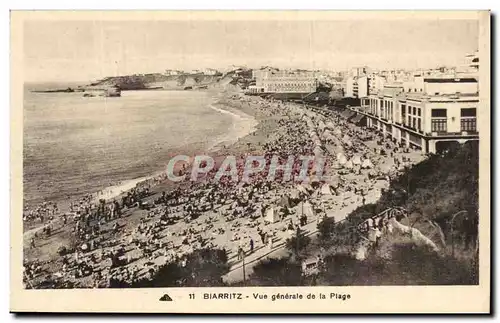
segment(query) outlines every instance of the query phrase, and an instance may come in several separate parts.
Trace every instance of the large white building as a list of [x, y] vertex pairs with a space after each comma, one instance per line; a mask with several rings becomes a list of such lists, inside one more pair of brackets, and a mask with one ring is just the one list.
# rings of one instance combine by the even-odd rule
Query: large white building
[[315, 72], [299, 70], [280, 70], [273, 68], [267, 67], [262, 69], [253, 71], [252, 75], [255, 80], [255, 85], [249, 88], [250, 92], [257, 93], [312, 93], [316, 91], [318, 86], [318, 83]]
[[386, 84], [382, 90], [361, 100], [361, 107], [358, 111], [367, 117], [366, 125], [381, 131], [383, 135], [392, 139], [396, 142], [419, 148], [424, 152], [434, 153], [445, 149], [453, 142], [463, 143], [470, 140], [479, 140], [479, 126], [477, 119], [479, 104], [478, 83], [476, 78], [416, 77], [413, 83], [405, 82]]

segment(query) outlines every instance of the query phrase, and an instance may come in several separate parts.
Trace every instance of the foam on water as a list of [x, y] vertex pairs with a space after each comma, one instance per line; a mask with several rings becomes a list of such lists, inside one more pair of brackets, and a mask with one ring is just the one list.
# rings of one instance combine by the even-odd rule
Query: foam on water
[[100, 198], [112, 199], [143, 181], [150, 179], [159, 171], [163, 172], [168, 161], [173, 155], [213, 148], [218, 143], [236, 140], [252, 131], [256, 124], [252, 117], [222, 109], [213, 105], [215, 98], [206, 92], [168, 91], [153, 91], [141, 93], [126, 92], [122, 98], [82, 98], [80, 93], [67, 93], [47, 94], [26, 93], [24, 104], [24, 197], [29, 206], [45, 200], [60, 202], [75, 200], [80, 196], [101, 191]]

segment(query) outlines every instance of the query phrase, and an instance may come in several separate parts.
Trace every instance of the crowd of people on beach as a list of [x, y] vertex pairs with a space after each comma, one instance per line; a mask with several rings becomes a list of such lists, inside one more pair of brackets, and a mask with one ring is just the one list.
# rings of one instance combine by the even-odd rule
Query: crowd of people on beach
[[[43, 230], [41, 235], [37, 230], [31, 235], [28, 249], [38, 249], [40, 241], [54, 238], [55, 232], [69, 231], [71, 238], [57, 248], [57, 256], [43, 261], [25, 258], [25, 278], [27, 286], [35, 287], [45, 281], [54, 281], [55, 286], [62, 286], [69, 281], [77, 287], [110, 287], [112, 282], [128, 286], [139, 280], [151, 278], [162, 264], [173, 262], [186, 266], [186, 255], [200, 248], [221, 248], [226, 250], [230, 265], [235, 265], [259, 249], [264, 248], [269, 252], [278, 247], [300, 227], [307, 233], [312, 232], [318, 222], [328, 216], [346, 217], [340, 210], [377, 200], [381, 188], [388, 185], [389, 175], [413, 160], [410, 152], [387, 140], [383, 140], [382, 135], [369, 129], [359, 127], [347, 120], [338, 112], [310, 109], [296, 103], [272, 101], [240, 95], [236, 95], [228, 100], [236, 106], [243, 104], [253, 105], [259, 114], [276, 119], [276, 129], [264, 135], [265, 140], [248, 147], [248, 151], [240, 151], [239, 162], [251, 154], [261, 153], [268, 161], [276, 155], [284, 164], [288, 157], [303, 155], [326, 156], [325, 176], [321, 181], [309, 180], [301, 182], [267, 179], [269, 170], [251, 175], [251, 181], [234, 181], [228, 176], [218, 181], [213, 181], [215, 169], [209, 172], [200, 180], [179, 185], [167, 191], [156, 191], [156, 186], [166, 180], [165, 174], [153, 178], [118, 196], [107, 200], [95, 195], [87, 195], [63, 211], [54, 203], [47, 202], [38, 207], [25, 210], [24, 221], [40, 222]], [[292, 179], [300, 174], [300, 164], [293, 164]], [[243, 175], [243, 162], [238, 164], [238, 179]], [[315, 170], [311, 167], [308, 172], [313, 175]]]

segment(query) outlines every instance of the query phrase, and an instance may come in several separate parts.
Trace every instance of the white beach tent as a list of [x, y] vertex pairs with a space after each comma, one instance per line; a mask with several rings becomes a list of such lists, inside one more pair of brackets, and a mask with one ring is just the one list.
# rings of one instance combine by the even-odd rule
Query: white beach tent
[[308, 201], [304, 202], [301, 202], [298, 206], [298, 213], [300, 217], [303, 214], [307, 216], [310, 220], [314, 215], [314, 210], [312, 204]]
[[349, 168], [347, 169], [351, 169], [353, 168], [353, 164], [351, 160], [350, 160], [346, 163], [345, 163], [344, 167]]
[[346, 135], [344, 135], [342, 139], [343, 143], [348, 146], [352, 146], [352, 144], [350, 136]]
[[318, 124], [318, 129], [322, 130], [321, 131], [325, 129], [326, 127], [326, 125], [321, 119]]
[[340, 185], [340, 179], [337, 175], [336, 177], [332, 177], [330, 180], [329, 186], [334, 189], [337, 189]]
[[340, 152], [337, 156], [338, 163], [341, 165], [345, 165], [348, 161], [345, 155], [341, 153]]
[[334, 134], [337, 136], [341, 136], [342, 135], [342, 131], [338, 128], [335, 128], [334, 130]]
[[314, 148], [313, 152], [316, 158], [317, 158], [323, 155], [323, 150], [319, 145]]
[[266, 212], [265, 219], [266, 222], [273, 223], [279, 222], [280, 220], [278, 212], [275, 211], [274, 207], [270, 207]]
[[325, 182], [321, 188], [321, 191], [322, 195], [334, 195], [334, 193], [329, 184], [326, 183]]
[[290, 193], [290, 198], [294, 200], [295, 200], [299, 199], [300, 195], [300, 191], [299, 190], [295, 188], [296, 189], [292, 189]]
[[373, 165], [370, 159], [369, 160], [368, 158], [364, 160], [361, 167], [365, 169], [373, 168]]
[[353, 165], [360, 165], [362, 164], [361, 157], [358, 155], [354, 155], [352, 159], [351, 160]]

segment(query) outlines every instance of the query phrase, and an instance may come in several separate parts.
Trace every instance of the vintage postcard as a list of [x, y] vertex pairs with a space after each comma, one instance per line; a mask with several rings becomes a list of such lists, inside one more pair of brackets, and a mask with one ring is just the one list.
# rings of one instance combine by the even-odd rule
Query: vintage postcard
[[127, 11], [12, 11], [11, 16], [11, 312], [227, 313], [490, 313], [490, 11]]

